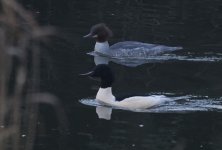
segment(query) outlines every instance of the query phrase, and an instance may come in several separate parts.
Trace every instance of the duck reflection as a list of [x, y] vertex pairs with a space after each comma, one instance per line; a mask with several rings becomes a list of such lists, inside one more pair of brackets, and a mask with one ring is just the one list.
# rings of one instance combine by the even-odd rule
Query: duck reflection
[[110, 62], [114, 62], [114, 63], [129, 67], [136, 67], [140, 65], [149, 63], [151, 64], [156, 63], [160, 63], [164, 61], [168, 61], [175, 60], [176, 58], [176, 57], [172, 55], [170, 57], [170, 55], [152, 56], [143, 59], [141, 58], [136, 58], [118, 57], [111, 57], [107, 55], [101, 54], [103, 53], [93, 51], [86, 54], [93, 56], [94, 57], [94, 61], [95, 65], [104, 64], [108, 64]]
[[101, 56], [97, 55], [98, 56], [94, 56], [94, 61], [95, 65], [103, 64], [107, 64], [108, 66], [108, 64], [110, 60], [111, 59], [109, 59], [106, 57]]
[[99, 119], [103, 119], [110, 120], [111, 119], [112, 109], [111, 107], [99, 106], [96, 107], [96, 112], [98, 116]]
[[[96, 106], [96, 112], [98, 116], [99, 120], [100, 119], [110, 120], [111, 119], [112, 109], [111, 107], [100, 106]], [[95, 55], [94, 56], [94, 61], [95, 65], [106, 64], [107, 66], [110, 60], [109, 58], [103, 56]]]

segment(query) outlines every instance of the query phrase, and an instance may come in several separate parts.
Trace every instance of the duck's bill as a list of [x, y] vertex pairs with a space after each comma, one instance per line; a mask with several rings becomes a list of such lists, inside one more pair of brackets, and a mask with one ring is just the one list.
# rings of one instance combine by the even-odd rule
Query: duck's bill
[[94, 77], [94, 71], [90, 71], [90, 72], [82, 74], [80, 74], [78, 75], [85, 76], [86, 76], [93, 80], [97, 81], [101, 81], [99, 80], [101, 79]]
[[90, 33], [82, 37], [85, 38], [97, 38], [98, 36], [99, 35], [94, 35]]
[[91, 76], [95, 73], [92, 71], [91, 71], [87, 73], [80, 74], [78, 75], [85, 76]]

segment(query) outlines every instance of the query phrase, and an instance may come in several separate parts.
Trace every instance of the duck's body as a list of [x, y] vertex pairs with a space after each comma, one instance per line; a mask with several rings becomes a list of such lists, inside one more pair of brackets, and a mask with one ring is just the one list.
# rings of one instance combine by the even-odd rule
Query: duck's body
[[112, 88], [110, 87], [107, 88], [100, 88], [98, 92], [97, 91], [96, 99], [99, 103], [104, 104], [110, 106], [119, 107], [129, 109], [144, 109], [152, 107], [158, 105], [162, 103], [166, 100], [166, 97], [162, 96], [134, 96], [120, 100], [121, 101], [116, 101], [115, 95], [114, 97], [112, 93]]
[[119, 42], [109, 47], [109, 45], [108, 41], [104, 42], [96, 42], [95, 46], [94, 51], [111, 57], [122, 57], [139, 58], [143, 58], [151, 56], [155, 56], [171, 52], [173, 51], [182, 49], [182, 47], [171, 47], [163, 45], [154, 44], [142, 43], [143, 42], [129, 41]]
[[91, 77], [96, 78], [100, 78], [101, 80], [101, 85], [97, 93], [96, 98], [97, 101], [102, 104], [109, 105], [107, 106], [119, 107], [127, 109], [143, 109], [152, 107], [160, 104], [166, 100], [166, 97], [162, 96], [134, 96], [123, 99], [119, 101], [116, 101], [116, 99], [114, 95], [112, 93], [112, 88], [111, 86], [114, 80], [114, 77], [111, 70], [108, 65], [102, 64], [95, 66], [94, 70], [84, 75], [88, 75]]
[[111, 46], [109, 46], [108, 39], [112, 36], [112, 32], [105, 24], [101, 23], [101, 24], [94, 25], [91, 29], [90, 33], [84, 37], [92, 37], [96, 39], [96, 43], [94, 49], [94, 51], [99, 53], [104, 54], [111, 57], [131, 57], [135, 58], [137, 57], [141, 58], [152, 56], [159, 55], [177, 50], [183, 49], [181, 48], [183, 47], [173, 47], [162, 45], [145, 43], [133, 41], [129, 41], [119, 42]]
[[120, 56], [125, 57], [134, 57], [141, 58], [152, 56], [160, 55], [162, 54], [171, 52], [177, 50], [182, 49], [182, 47], [171, 47], [163, 45], [153, 44], [139, 42], [133, 41], [123, 41], [125, 42], [120, 42], [115, 44], [110, 47], [110, 50], [111, 54], [109, 55], [113, 55], [116, 57]]

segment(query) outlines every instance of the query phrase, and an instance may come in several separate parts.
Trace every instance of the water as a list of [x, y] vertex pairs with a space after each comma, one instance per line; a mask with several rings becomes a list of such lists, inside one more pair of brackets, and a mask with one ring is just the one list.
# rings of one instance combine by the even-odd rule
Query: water
[[[59, 34], [45, 47], [45, 54], [43, 54], [43, 68], [41, 86], [42, 91], [50, 92], [58, 97], [65, 111], [69, 124], [69, 131], [60, 131], [59, 124], [55, 117], [55, 113], [48, 107], [41, 108], [36, 141], [34, 149], [39, 150], [54, 150], [58, 149], [67, 150], [74, 149], [81, 150], [104, 149], [109, 150], [113, 149], [126, 150], [130, 149], [145, 150], [221, 150], [222, 128], [221, 102], [222, 80], [221, 60], [222, 56], [221, 31], [222, 3], [218, 0], [199, 0], [195, 1], [187, 0], [166, 0], [157, 1], [133, 0], [95, 1], [85, 0], [81, 1], [73, 0], [61, 1], [57, 0], [37, 1], [28, 2], [24, 0], [24, 6], [32, 11], [41, 24], [56, 26]], [[78, 75], [89, 71], [95, 66], [93, 57], [86, 54], [92, 51], [94, 44], [93, 40], [81, 38], [89, 31], [91, 25], [104, 21], [113, 29], [114, 37], [110, 40], [110, 44], [127, 40], [175, 46], [183, 46], [184, 50], [156, 57], [125, 58], [115, 57], [110, 58], [110, 64], [116, 76], [116, 80], [113, 86], [113, 93], [118, 96], [130, 94], [166, 95], [179, 98], [179, 101], [172, 101], [151, 109], [134, 111], [112, 108], [112, 116], [110, 120], [98, 119], [95, 106], [99, 105], [93, 101], [99, 86], [97, 82]], [[100, 54], [89, 53], [95, 56]]]

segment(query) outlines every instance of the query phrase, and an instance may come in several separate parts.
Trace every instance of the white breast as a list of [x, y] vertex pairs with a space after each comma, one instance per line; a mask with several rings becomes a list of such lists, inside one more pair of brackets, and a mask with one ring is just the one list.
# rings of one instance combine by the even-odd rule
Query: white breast
[[98, 100], [98, 102], [103, 103], [107, 105], [113, 105], [114, 101], [115, 103], [115, 98], [112, 93], [112, 88], [110, 87], [106, 88], [100, 88], [98, 92], [97, 91], [96, 100]]
[[95, 46], [94, 51], [102, 53], [107, 53], [109, 50], [109, 44], [106, 40], [106, 42], [96, 42]]

